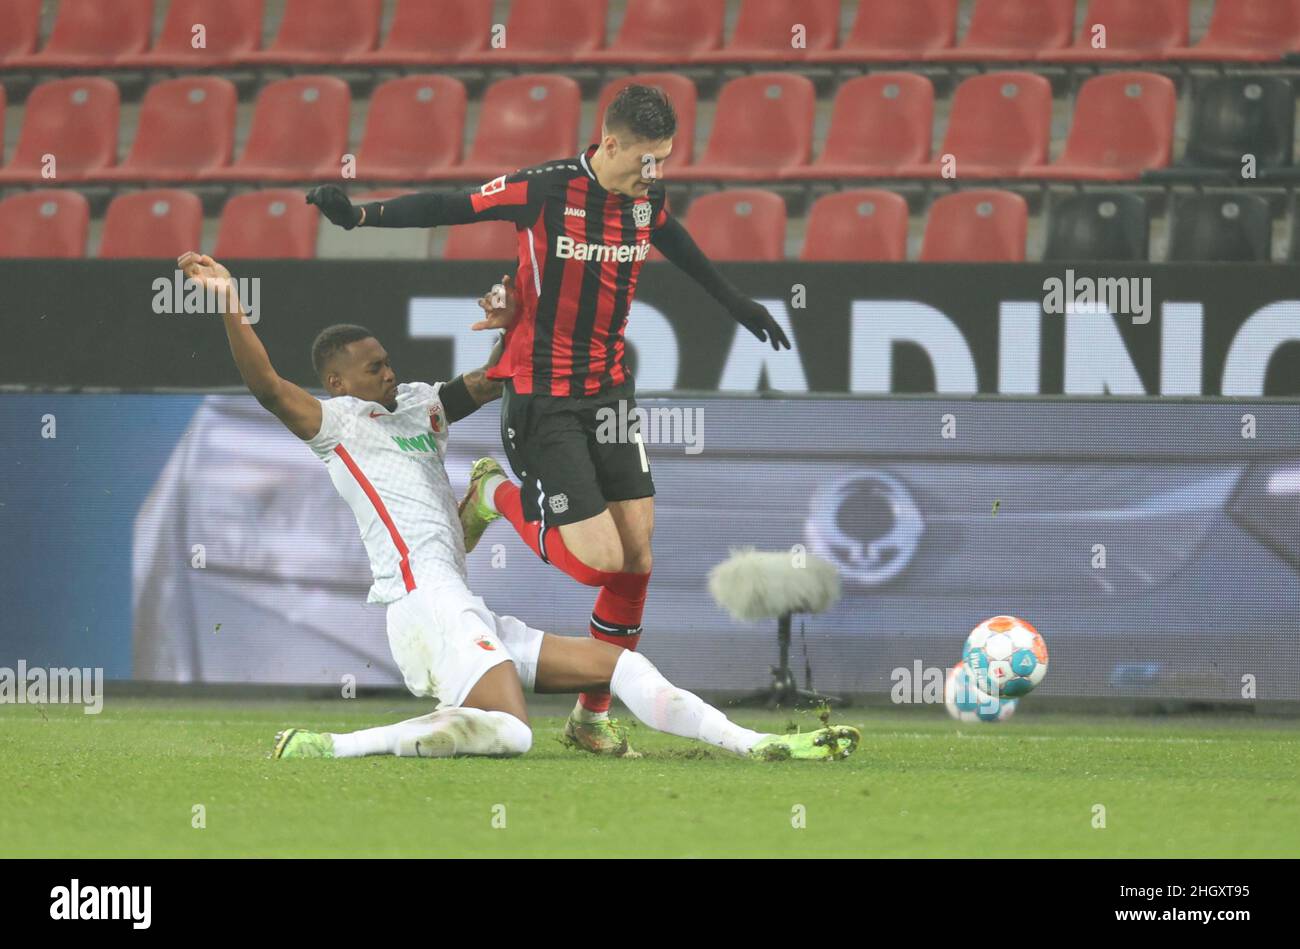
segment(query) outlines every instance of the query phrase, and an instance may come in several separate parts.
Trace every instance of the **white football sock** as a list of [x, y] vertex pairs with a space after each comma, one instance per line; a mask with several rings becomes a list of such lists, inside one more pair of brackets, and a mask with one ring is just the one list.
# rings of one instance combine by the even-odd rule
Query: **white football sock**
[[708, 743], [739, 755], [746, 755], [762, 735], [732, 723], [724, 714], [692, 693], [672, 685], [646, 657], [630, 651], [624, 651], [614, 670], [610, 689], [640, 721], [659, 731]]
[[607, 711], [594, 711], [586, 709], [579, 699], [575, 706], [571, 716], [579, 722], [588, 723], [604, 720], [609, 717]]
[[500, 513], [496, 507], [494, 498], [496, 489], [500, 484], [504, 483], [506, 479], [500, 475], [493, 475], [484, 480], [480, 487], [481, 495], [484, 504], [492, 511], [496, 513]]
[[335, 758], [388, 754], [397, 756], [448, 757], [456, 755], [507, 756], [522, 754], [531, 748], [532, 734], [528, 725], [508, 713], [470, 708], [450, 708], [395, 724], [344, 734], [332, 734]]

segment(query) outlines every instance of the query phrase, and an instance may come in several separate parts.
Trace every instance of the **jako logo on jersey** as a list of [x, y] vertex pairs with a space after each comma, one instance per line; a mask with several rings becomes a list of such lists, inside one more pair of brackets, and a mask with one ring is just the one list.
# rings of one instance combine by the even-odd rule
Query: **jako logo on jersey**
[[567, 236], [561, 235], [556, 237], [556, 257], [560, 259], [572, 259], [584, 261], [613, 262], [644, 261], [648, 256], [650, 245], [645, 240], [634, 245], [628, 244], [613, 245], [579, 242]]
[[585, 218], [586, 216], [586, 212], [585, 208], [577, 208], [566, 206], [564, 215]]
[[403, 451], [414, 452], [437, 452], [437, 445], [432, 435], [428, 433], [409, 438], [392, 436], [393, 440]]

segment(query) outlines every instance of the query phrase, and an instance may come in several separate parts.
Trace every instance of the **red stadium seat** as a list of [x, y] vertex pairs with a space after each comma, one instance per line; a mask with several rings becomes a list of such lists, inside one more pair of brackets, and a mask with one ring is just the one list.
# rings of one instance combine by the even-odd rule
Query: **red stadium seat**
[[1211, 61], [1222, 60], [1263, 62], [1277, 60], [1285, 53], [1300, 50], [1300, 0], [1220, 0], [1216, 4], [1209, 28], [1202, 40], [1190, 49], [1177, 49], [1170, 52], [1170, 59]]
[[[617, 37], [607, 49], [587, 52], [578, 58], [585, 62], [624, 62], [668, 64], [686, 62], [695, 56], [722, 48], [726, 7], [725, 0], [638, 0], [628, 5]], [[683, 23], [690, 23], [689, 29], [683, 29]]]
[[604, 47], [608, 4], [606, 0], [512, 0], [509, 15], [505, 25], [505, 44], [499, 48], [489, 48], [462, 57], [461, 62], [479, 64], [555, 64], [571, 62]]
[[750, 181], [777, 178], [784, 171], [808, 165], [810, 158], [816, 95], [813, 82], [793, 72], [755, 74], [731, 80], [722, 87], [714, 114], [714, 123], [704, 155], [695, 165], [672, 172], [673, 177], [685, 181], [706, 179], [717, 180]]
[[142, 103], [137, 131], [128, 158], [118, 167], [100, 169], [89, 176], [92, 180], [181, 182], [196, 180], [204, 174], [229, 165], [232, 157], [237, 101], [237, 93], [233, 84], [224, 78], [195, 76], [164, 81], [149, 88]]
[[968, 32], [960, 44], [951, 50], [937, 50], [927, 55], [926, 60], [943, 61], [1025, 61], [1037, 59], [1044, 52], [1068, 48], [1073, 37], [1076, 12], [1076, 0], [976, 0]]
[[283, 17], [274, 40], [266, 50], [244, 53], [238, 61], [252, 64], [277, 63], [315, 65], [335, 65], [350, 56], [374, 50], [378, 42], [383, 0], [286, 0]]
[[911, 177], [929, 177], [944, 176], [946, 168], [943, 156], [953, 156], [955, 177], [959, 179], [1011, 177], [1027, 174], [1047, 163], [1050, 144], [1052, 105], [1052, 93], [1049, 81], [1040, 75], [1020, 72], [1001, 72], [975, 76], [961, 83], [955, 94], [946, 135], [937, 162], [902, 168], [900, 174]]
[[306, 203], [302, 192], [288, 188], [247, 193], [231, 198], [223, 209], [219, 223], [217, 240], [212, 256], [219, 260], [230, 258], [285, 258], [314, 259], [318, 225], [318, 213], [315, 207]]
[[778, 194], [758, 189], [742, 189], [738, 188], [707, 194], [694, 200], [688, 210], [684, 226], [707, 256], [716, 261], [783, 261], [787, 213], [784, 200]]
[[148, 47], [153, 23], [153, 0], [118, 0], [112, 4], [100, 0], [63, 0], [58, 5], [57, 18], [44, 48], [29, 56], [9, 60], [5, 65], [20, 68], [86, 69], [111, 66], [120, 56], [142, 52]]
[[581, 106], [581, 93], [578, 84], [568, 76], [553, 74], [529, 74], [500, 80], [491, 85], [483, 96], [478, 125], [469, 156], [464, 164], [433, 175], [437, 178], [484, 181], [548, 160], [577, 155], [577, 128]]
[[1064, 151], [1058, 161], [1044, 169], [1034, 169], [1027, 172], [1030, 176], [1056, 179], [1115, 181], [1136, 179], [1145, 171], [1168, 166], [1171, 162], [1177, 104], [1177, 92], [1173, 82], [1165, 76], [1140, 72], [1121, 72], [1096, 76], [1086, 82], [1079, 92], [1073, 123]]
[[854, 78], [842, 84], [836, 94], [828, 133], [822, 154], [813, 165], [789, 170], [781, 177], [801, 179], [833, 179], [857, 177], [887, 177], [899, 175], [902, 169], [928, 162], [931, 155], [934, 105], [934, 86], [928, 78], [917, 74], [880, 72]]
[[808, 216], [805, 239], [800, 259], [806, 261], [898, 262], [907, 260], [908, 204], [901, 196], [887, 191], [862, 189], [837, 192], [818, 199], [813, 205]]
[[358, 154], [357, 170], [359, 179], [387, 181], [424, 179], [434, 172], [456, 166], [462, 157], [467, 95], [464, 85], [457, 79], [440, 75], [422, 75], [390, 80], [377, 87], [371, 96], [364, 135]]
[[697, 106], [697, 90], [693, 81], [679, 73], [643, 73], [622, 77], [609, 82], [603, 89], [600, 95], [589, 143], [599, 142], [605, 112], [615, 95], [624, 87], [631, 84], [649, 85], [661, 89], [668, 95], [677, 117], [677, 130], [668, 167], [673, 169], [690, 165], [693, 155]]
[[956, 42], [958, 15], [960, 0], [860, 0], [853, 29], [840, 48], [815, 52], [807, 57], [814, 62], [896, 62], [921, 61], [930, 53], [952, 48]]
[[263, 87], [257, 99], [251, 129], [243, 156], [232, 166], [216, 169], [203, 175], [204, 179], [243, 181], [295, 181], [339, 178], [342, 158], [347, 151], [350, 111], [350, 94], [347, 84], [340, 79], [328, 76], [303, 76], [273, 82]]
[[[0, 170], [0, 183], [39, 183], [47, 181], [62, 183], [83, 181], [92, 173], [112, 165], [116, 160], [120, 100], [117, 86], [106, 78], [86, 77], [51, 81], [36, 86], [26, 100], [23, 124], [16, 150], [10, 163]], [[45, 155], [54, 157], [53, 177], [48, 179], [42, 176]]]
[[379, 49], [352, 54], [347, 59], [347, 63], [365, 65], [397, 65], [428, 66], [453, 63], [465, 56], [486, 50], [491, 36], [494, 0], [398, 0], [387, 38]]
[[[158, 38], [152, 49], [145, 52], [123, 55], [117, 59], [116, 65], [136, 67], [199, 68], [225, 66], [235, 63], [239, 58], [257, 51], [261, 42], [264, 0], [172, 0]], [[203, 25], [203, 46], [195, 49], [195, 27], [198, 23]]]
[[1019, 262], [1025, 260], [1028, 223], [1028, 209], [1025, 200], [1017, 194], [1001, 191], [974, 190], [954, 193], [940, 198], [933, 203], [929, 211], [920, 259], [924, 262]]
[[190, 192], [171, 189], [156, 189], [121, 195], [111, 202], [106, 213], [99, 254], [100, 258], [175, 258], [188, 249], [195, 249], [200, 245], [203, 217], [202, 205], [199, 198]]
[[73, 190], [35, 190], [14, 195], [0, 202], [0, 258], [76, 258], [84, 255], [89, 231], [89, 205], [84, 196]]
[[512, 222], [488, 221], [449, 228], [443, 256], [447, 260], [490, 260], [515, 261], [519, 251], [517, 232]]
[[[693, 63], [770, 63], [803, 60], [823, 51], [835, 48], [838, 40], [840, 21], [840, 0], [743, 0], [731, 40], [723, 49], [702, 51], [691, 58]], [[793, 46], [796, 24], [804, 28], [801, 47]]]
[[[1187, 47], [1189, 38], [1189, 0], [1091, 0], [1082, 31], [1070, 49], [1047, 51], [1039, 55], [1040, 60], [1058, 62], [1133, 62], [1162, 60], [1173, 50]], [[1093, 43], [1104, 35], [1105, 44], [1104, 48], [1094, 48]], [[1096, 32], [1097, 27], [1105, 27], [1105, 33]]]
[[0, 16], [0, 68], [8, 67], [12, 61], [28, 57], [36, 50], [39, 39], [41, 0], [3, 0], [3, 16]]

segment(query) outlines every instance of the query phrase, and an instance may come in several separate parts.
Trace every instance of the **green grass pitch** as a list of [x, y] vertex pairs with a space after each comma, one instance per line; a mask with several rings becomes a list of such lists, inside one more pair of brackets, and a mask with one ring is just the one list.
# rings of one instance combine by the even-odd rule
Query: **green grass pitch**
[[[899, 856], [1294, 857], [1300, 854], [1300, 727], [1294, 721], [1261, 719], [1073, 717], [1030, 711], [1005, 724], [958, 726], [936, 709], [845, 709], [833, 718], [862, 728], [864, 743], [853, 759], [834, 763], [756, 763], [638, 727], [632, 734], [642, 760], [599, 760], [559, 745], [562, 707], [551, 702], [534, 718], [535, 748], [520, 759], [392, 759], [272, 761], [266, 757], [275, 731], [290, 724], [341, 732], [423, 714], [428, 706], [395, 698], [307, 701], [115, 698], [110, 693], [101, 715], [89, 717], [78, 707], [0, 706], [0, 749], [6, 778], [0, 785], [0, 854], [7, 856], [789, 856]], [[731, 715], [748, 726], [779, 731], [790, 721], [816, 728], [813, 715], [736, 710]], [[203, 807], [206, 827], [194, 828], [196, 804]]]

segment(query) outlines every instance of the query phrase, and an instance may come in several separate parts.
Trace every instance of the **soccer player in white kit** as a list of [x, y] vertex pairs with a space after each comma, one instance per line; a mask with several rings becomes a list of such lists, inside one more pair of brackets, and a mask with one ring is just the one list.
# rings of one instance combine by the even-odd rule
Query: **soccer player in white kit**
[[[529, 627], [514, 617], [496, 615], [467, 587], [464, 540], [457, 502], [443, 462], [449, 425], [501, 394], [482, 369], [444, 384], [399, 383], [380, 342], [360, 326], [332, 326], [321, 333], [313, 347], [313, 364], [330, 399], [322, 401], [277, 374], [242, 309], [227, 269], [209, 257], [188, 251], [177, 262], [188, 279], [225, 294], [224, 322], [235, 362], [249, 391], [322, 459], [335, 486], [355, 515], [375, 579], [368, 600], [387, 605], [387, 632], [392, 653], [411, 693], [439, 701], [434, 713], [391, 725], [339, 735], [287, 729], [276, 736], [273, 757], [516, 755], [530, 750], [532, 739], [523, 691], [567, 692], [608, 687], [645, 725], [759, 759], [833, 759], [851, 754], [861, 738], [855, 728], [837, 726], [797, 735], [767, 735], [744, 729], [693, 694], [670, 684], [644, 656], [592, 638], [555, 636]], [[479, 303], [492, 314], [486, 297]]]

